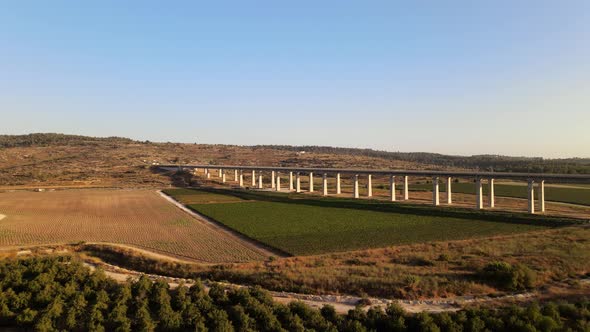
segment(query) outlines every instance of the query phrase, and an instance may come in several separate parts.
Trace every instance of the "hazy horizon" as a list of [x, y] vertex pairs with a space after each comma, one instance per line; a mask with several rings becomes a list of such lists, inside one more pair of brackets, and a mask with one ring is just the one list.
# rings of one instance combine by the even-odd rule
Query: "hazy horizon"
[[34, 132], [52, 132], [94, 136], [118, 136], [150, 141], [242, 145], [307, 145], [364, 148], [396, 152], [429, 152], [453, 155], [498, 155], [553, 158], [590, 157], [590, 24], [590, 2], [502, 1], [487, 4], [468, 1], [409, 3], [374, 1], [354, 3], [301, 1], [296, 3], [278, 3], [273, 1], [200, 3], [179, 1], [172, 5], [149, 1], [120, 2], [109, 0], [98, 3], [75, 3], [67, 1], [12, 3], [2, 4], [0, 12], [0, 116], [0, 134], [26, 134]]
[[[438, 152], [424, 151], [413, 151], [391, 150], [377, 149], [369, 147], [334, 146], [332, 145], [310, 145], [282, 144], [237, 144], [223, 143], [207, 142], [185, 141], [178, 141], [164, 140], [156, 141], [145, 139], [116, 135], [108, 136], [76, 134], [75, 133], [37, 132], [32, 133], [16, 134], [7, 134], [14, 136], [41, 134], [46, 134], [69, 135], [90, 137], [99, 138], [111, 138], [130, 139], [137, 142], [148, 142], [158, 144], [191, 144], [214, 145], [240, 146], [245, 147], [268, 146], [282, 146], [299, 147], [303, 148], [308, 147], [321, 147], [334, 148], [369, 149], [375, 151], [393, 153], [436, 153]], [[553, 158], [537, 156], [508, 155], [494, 154], [469, 155], [453, 154], [440, 154], [444, 155], [458, 157], [496, 156], [514, 158], [542, 158], [546, 160], [565, 159], [590, 159], [590, 156], [565, 157], [561, 158], [559, 157]], [[4, 135], [1, 132], [0, 135]]]

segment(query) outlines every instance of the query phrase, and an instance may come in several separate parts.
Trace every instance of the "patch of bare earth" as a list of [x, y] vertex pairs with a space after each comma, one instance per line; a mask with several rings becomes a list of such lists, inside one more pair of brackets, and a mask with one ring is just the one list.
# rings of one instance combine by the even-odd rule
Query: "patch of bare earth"
[[0, 210], [8, 216], [0, 221], [0, 247], [86, 242], [111, 243], [130, 246], [162, 254], [205, 263], [242, 262], [261, 260], [266, 257], [266, 253], [247, 242], [194, 217], [162, 198], [157, 192], [150, 190], [68, 190], [48, 192], [18, 192], [0, 193]]

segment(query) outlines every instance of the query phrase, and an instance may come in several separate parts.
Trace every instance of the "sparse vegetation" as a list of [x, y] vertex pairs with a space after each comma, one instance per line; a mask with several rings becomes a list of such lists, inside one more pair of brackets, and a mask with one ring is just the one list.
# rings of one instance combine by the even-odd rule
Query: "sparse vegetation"
[[73, 145], [93, 145], [119, 143], [130, 143], [134, 141], [128, 138], [116, 137], [94, 137], [75, 135], [70, 135], [54, 133], [32, 133], [34, 134], [22, 135], [0, 135], [0, 148], [26, 147], [35, 146], [50, 146]]
[[171, 276], [185, 278], [198, 276], [195, 273], [195, 265], [154, 258], [139, 254], [135, 251], [131, 249], [117, 247], [113, 246], [97, 244], [78, 244], [74, 249], [78, 252], [89, 256], [98, 258], [103, 261], [118, 266], [123, 266], [129, 269], [146, 273], [155, 274], [165, 276]]
[[302, 166], [319, 166], [332, 167], [351, 166], [363, 168], [423, 168], [421, 164], [393, 162], [385, 159], [368, 157], [351, 158], [344, 155], [319, 154], [313, 153], [301, 155], [280, 149], [225, 145], [166, 143], [143, 142], [122, 138], [98, 138], [82, 136], [57, 134], [32, 134], [28, 135], [0, 135], [0, 187], [15, 187], [36, 188], [40, 186], [75, 187], [139, 187], [160, 188], [172, 185], [177, 186], [197, 185], [203, 183], [203, 179], [194, 178], [190, 173], [180, 174], [162, 172], [152, 166], [160, 164], [219, 164], [250, 165]]
[[[244, 146], [143, 142], [118, 137], [102, 138], [57, 134], [31, 134], [27, 135], [0, 135], [0, 186], [19, 186], [24, 187], [51, 186], [84, 187], [158, 187], [173, 185], [182, 186], [201, 184], [203, 179], [196, 179], [188, 175], [180, 178], [161, 173], [150, 166], [160, 164], [213, 164], [339, 167], [409, 169], [474, 169], [502, 171], [519, 171], [590, 174], [590, 161], [586, 159], [543, 160], [538, 158], [516, 158], [496, 156], [482, 156], [466, 157], [421, 153], [401, 153], [377, 151], [362, 149], [347, 149], [326, 147]], [[298, 154], [303, 149], [308, 153]]]

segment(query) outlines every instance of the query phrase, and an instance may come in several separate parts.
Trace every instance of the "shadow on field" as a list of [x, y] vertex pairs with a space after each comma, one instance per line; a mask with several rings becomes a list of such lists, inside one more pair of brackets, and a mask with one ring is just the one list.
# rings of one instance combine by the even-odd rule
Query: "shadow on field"
[[184, 170], [174, 170], [172, 171], [168, 170], [164, 170], [158, 167], [151, 167], [150, 169], [152, 173], [164, 176], [170, 178], [170, 185], [176, 187], [182, 187], [201, 186], [205, 183], [198, 177], [194, 176], [190, 171]]
[[209, 188], [202, 187], [189, 189], [193, 190], [233, 196], [241, 199], [248, 200], [294, 204], [322, 207], [341, 208], [416, 215], [448, 217], [475, 220], [473, 219], [516, 224], [525, 224], [549, 227], [560, 227], [585, 223], [584, 221], [570, 218], [556, 217], [499, 211], [484, 211], [471, 210], [466, 208], [450, 207], [441, 208], [419, 204], [404, 203], [402, 204], [376, 200], [323, 197], [316, 196], [312, 198], [297, 194], [290, 194], [267, 192], [240, 190]]

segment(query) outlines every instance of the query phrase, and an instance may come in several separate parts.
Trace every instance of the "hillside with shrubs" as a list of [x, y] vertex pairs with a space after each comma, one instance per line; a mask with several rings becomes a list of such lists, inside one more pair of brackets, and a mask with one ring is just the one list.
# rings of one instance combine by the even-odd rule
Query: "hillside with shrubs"
[[0, 135], [0, 189], [17, 186], [26, 188], [49, 187], [157, 187], [195, 184], [179, 181], [159, 172], [155, 166], [162, 164], [216, 164], [250, 166], [317, 167], [380, 169], [476, 170], [491, 171], [568, 173], [590, 174], [590, 159], [559, 159], [521, 158], [498, 156], [452, 156], [429, 153], [408, 153], [346, 148], [311, 146], [252, 146], [201, 144], [196, 138], [194, 143], [182, 143], [139, 141], [118, 137], [104, 138], [62, 134], [42, 133], [23, 135]]

